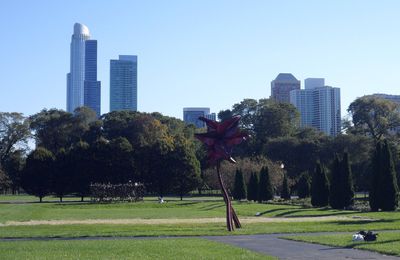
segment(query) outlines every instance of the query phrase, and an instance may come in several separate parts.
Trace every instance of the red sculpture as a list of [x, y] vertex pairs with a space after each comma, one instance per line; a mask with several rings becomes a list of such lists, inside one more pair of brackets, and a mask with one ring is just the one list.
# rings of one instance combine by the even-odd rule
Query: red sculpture
[[207, 145], [208, 151], [208, 158], [210, 165], [216, 165], [218, 178], [226, 206], [226, 212], [227, 228], [229, 232], [234, 230], [233, 223], [237, 229], [241, 227], [240, 222], [231, 204], [230, 197], [224, 185], [220, 172], [220, 164], [222, 160], [227, 160], [232, 163], [236, 163], [236, 161], [231, 157], [233, 146], [239, 144], [248, 137], [248, 134], [241, 131], [238, 126], [240, 118], [240, 116], [235, 116], [222, 122], [214, 121], [200, 116], [199, 119], [205, 122], [208, 129], [206, 133], [195, 134], [195, 137]]

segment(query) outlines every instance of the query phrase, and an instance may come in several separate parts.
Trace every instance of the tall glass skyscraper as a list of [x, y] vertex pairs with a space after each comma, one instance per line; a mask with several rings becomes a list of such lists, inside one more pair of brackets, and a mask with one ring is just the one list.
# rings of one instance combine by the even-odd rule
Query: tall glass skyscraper
[[137, 56], [133, 55], [119, 55], [119, 60], [110, 60], [110, 111], [129, 110], [133, 111], [137, 111]]
[[340, 89], [335, 87], [325, 86], [324, 79], [318, 78], [310, 78], [305, 80], [305, 89], [292, 90], [290, 93], [290, 102], [299, 110], [301, 118], [301, 127], [312, 127], [332, 136], [340, 135], [341, 127], [341, 119], [340, 96]]
[[67, 111], [72, 113], [77, 107], [83, 106], [87, 106], [95, 110], [97, 115], [100, 116], [100, 83], [97, 79], [97, 40], [90, 40], [90, 33], [88, 27], [79, 23], [74, 23], [74, 32], [71, 39], [70, 52], [70, 73], [67, 74]]
[[97, 81], [97, 40], [87, 40], [85, 43], [85, 69], [84, 92], [84, 106], [89, 107], [95, 111], [97, 116], [100, 117], [100, 109], [101, 89], [101, 85], [100, 81]]

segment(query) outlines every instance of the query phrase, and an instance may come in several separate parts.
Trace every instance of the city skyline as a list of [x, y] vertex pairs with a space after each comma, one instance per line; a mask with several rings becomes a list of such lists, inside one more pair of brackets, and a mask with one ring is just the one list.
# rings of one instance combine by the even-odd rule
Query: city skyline
[[[182, 118], [182, 107], [206, 106], [217, 112], [228, 108], [246, 98], [260, 99], [270, 97], [270, 83], [279, 72], [290, 72], [299, 79], [316, 76], [330, 79], [327, 84], [341, 88], [342, 104], [342, 116], [346, 115], [347, 106], [356, 98], [367, 94], [380, 93], [398, 95], [397, 74], [400, 68], [399, 36], [393, 33], [400, 24], [397, 14], [400, 9], [400, 4], [395, 1], [382, 1], [378, 3], [365, 1], [337, 1], [333, 3], [284, 1], [277, 3], [258, 1], [245, 4], [239, 1], [209, 1], [184, 3], [176, 1], [148, 3], [117, 1], [111, 5], [101, 1], [68, 1], [57, 3], [50, 1], [21, 2], [23, 1], [5, 2], [0, 11], [0, 26], [4, 39], [13, 39], [2, 41], [0, 69], [0, 111], [15, 111], [30, 115], [38, 112], [44, 108], [65, 108], [65, 74], [69, 66], [69, 38], [71, 25], [79, 21], [92, 29], [93, 38], [99, 40], [98, 55], [98, 80], [103, 82], [102, 113], [109, 112], [109, 59], [123, 53], [136, 53], [141, 59], [138, 103], [139, 111], [148, 112], [158, 111], [166, 115]], [[280, 19], [283, 14], [286, 18]]]

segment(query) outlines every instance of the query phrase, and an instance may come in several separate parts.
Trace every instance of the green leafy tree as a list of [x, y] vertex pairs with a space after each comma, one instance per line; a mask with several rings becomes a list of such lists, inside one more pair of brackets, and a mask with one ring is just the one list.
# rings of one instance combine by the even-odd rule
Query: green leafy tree
[[328, 205], [329, 199], [329, 185], [327, 177], [325, 172], [325, 168], [318, 162], [313, 173], [311, 187], [311, 204], [315, 207], [323, 207]]
[[71, 171], [71, 166], [76, 162], [72, 162], [68, 159], [70, 158], [66, 151], [62, 148], [55, 156], [54, 167], [54, 171], [52, 176], [52, 180], [51, 187], [50, 191], [56, 195], [60, 200], [61, 203], [64, 196], [71, 192], [72, 186], [71, 188], [71, 183], [73, 179], [73, 175]]
[[391, 151], [389, 144], [387, 140], [385, 140], [384, 143], [380, 142], [377, 143], [373, 158], [373, 173], [369, 197], [370, 206], [372, 211], [377, 211], [380, 209], [384, 211], [392, 211], [396, 209], [398, 205], [398, 189], [396, 177], [396, 173], [394, 167]]
[[260, 203], [263, 201], [267, 201], [273, 199], [274, 195], [274, 190], [272, 185], [271, 182], [269, 174], [269, 170], [267, 166], [266, 166], [261, 169], [260, 174], [259, 184], [258, 191], [258, 202]]
[[297, 190], [299, 198], [305, 198], [310, 196], [311, 191], [311, 181], [310, 176], [308, 172], [303, 172], [300, 176], [297, 185]]
[[200, 171], [200, 163], [197, 159], [195, 155], [195, 151], [193, 146], [188, 139], [187, 139], [182, 136], [176, 139], [175, 143], [175, 147], [173, 151], [169, 154], [170, 162], [171, 167], [168, 168], [172, 171], [173, 181], [173, 191], [177, 192], [182, 200], [184, 195], [191, 191], [195, 190], [201, 184]]
[[337, 154], [335, 154], [331, 172], [330, 191], [329, 203], [332, 208], [337, 209], [343, 209], [344, 207], [344, 197], [343, 174], [341, 164], [341, 162]]
[[[98, 177], [102, 176], [102, 172], [97, 171], [101, 165], [96, 163], [93, 159], [91, 151], [89, 146], [86, 142], [80, 141], [72, 146], [68, 153], [68, 159], [70, 163], [68, 169], [71, 175], [71, 190], [77, 195], [81, 197], [81, 201], [83, 201], [85, 196], [90, 195], [90, 182], [96, 182]], [[104, 168], [100, 169], [104, 171]]]
[[233, 188], [232, 195], [235, 200], [247, 199], [246, 198], [246, 188], [243, 176], [243, 174], [242, 170], [238, 169], [236, 169], [234, 185], [234, 190]]
[[370, 207], [372, 211], [378, 211], [381, 206], [382, 202], [382, 198], [380, 190], [381, 186], [380, 181], [381, 183], [381, 170], [383, 166], [383, 161], [382, 157], [383, 153], [382, 151], [383, 147], [381, 142], [378, 142], [375, 149], [372, 160], [372, 175], [369, 192], [369, 201]]
[[9, 160], [13, 153], [14, 153], [18, 150], [25, 150], [27, 142], [30, 136], [29, 125], [29, 121], [20, 113], [16, 113], [0, 112], [0, 168], [2, 168], [5, 162]]
[[10, 186], [12, 193], [12, 194], [16, 194], [19, 190], [21, 185], [21, 173], [24, 167], [25, 163], [25, 157], [24, 155], [25, 151], [23, 150], [15, 150], [14, 152], [10, 154], [8, 158], [4, 161], [3, 168], [7, 177], [10, 182]]
[[380, 187], [379, 191], [381, 194], [382, 201], [381, 202], [381, 209], [384, 211], [393, 211], [397, 208], [398, 204], [398, 189], [395, 169], [394, 166], [391, 151], [389, 144], [387, 140], [384, 141], [382, 152], [382, 160], [380, 176]]
[[354, 189], [353, 180], [351, 167], [349, 159], [349, 155], [346, 151], [346, 153], [344, 153], [342, 161], [340, 166], [341, 166], [342, 185], [343, 193], [343, 204], [344, 208], [346, 208], [354, 204], [354, 194], [355, 196]]
[[247, 200], [250, 201], [254, 201], [254, 202], [258, 200], [258, 190], [259, 182], [257, 173], [253, 172], [252, 171], [247, 187]]
[[53, 176], [54, 156], [50, 151], [42, 147], [38, 147], [38, 148], [28, 155], [26, 162], [25, 168], [22, 173], [21, 179], [21, 183], [23, 188], [28, 194], [33, 195], [39, 198], [41, 203], [43, 198], [49, 194], [51, 187], [51, 181]]
[[358, 98], [350, 104], [348, 111], [352, 118], [353, 123], [355, 128], [358, 132], [362, 132], [368, 134], [376, 141], [380, 140], [389, 133], [389, 130], [394, 128], [400, 126], [400, 113], [398, 109], [398, 104], [388, 100], [373, 95], [371, 96], [365, 96]]
[[287, 200], [291, 198], [290, 193], [290, 188], [288, 183], [288, 179], [286, 174], [284, 174], [283, 182], [282, 185], [281, 198]]

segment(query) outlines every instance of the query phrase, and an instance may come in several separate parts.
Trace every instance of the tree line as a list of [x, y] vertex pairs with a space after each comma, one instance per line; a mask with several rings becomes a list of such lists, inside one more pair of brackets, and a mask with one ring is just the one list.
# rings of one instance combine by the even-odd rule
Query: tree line
[[113, 112], [104, 115], [98, 119], [92, 110], [84, 107], [77, 109], [73, 114], [57, 109], [44, 110], [22, 121], [14, 115], [9, 114], [6, 116], [27, 128], [25, 137], [20, 139], [22, 143], [31, 135], [36, 143], [36, 148], [24, 158], [23, 153], [16, 142], [1, 165], [7, 174], [9, 185], [14, 189], [21, 187], [28, 193], [37, 196], [41, 199], [49, 194], [53, 194], [62, 199], [65, 195], [72, 194], [83, 197], [89, 195], [89, 188], [91, 183], [108, 183], [115, 184], [126, 183], [130, 181], [144, 183], [147, 192], [162, 195], [173, 193], [181, 196], [197, 188], [200, 182], [200, 164], [195, 153], [197, 143], [193, 140], [194, 127], [186, 125], [180, 120], [164, 116], [158, 113], [151, 114], [125, 111]]
[[[216, 188], [215, 169], [208, 168], [205, 149], [192, 135], [197, 131], [203, 131], [174, 118], [164, 116], [159, 113], [145, 113], [121, 111], [108, 113], [98, 119], [90, 109], [83, 107], [71, 113], [55, 109], [44, 110], [27, 118], [18, 113], [0, 113], [0, 187], [6, 187], [15, 191], [23, 184], [22, 177], [29, 173], [29, 167], [37, 167], [35, 160], [42, 158], [44, 164], [49, 163], [52, 167], [39, 164], [50, 171], [51, 179], [47, 193], [84, 195], [90, 182], [99, 182], [122, 183], [130, 180], [144, 183], [149, 192], [160, 194], [174, 193], [182, 196], [189, 191]], [[233, 155], [238, 161], [237, 165], [223, 164], [221, 169], [230, 193], [234, 194], [234, 177], [237, 168], [243, 171], [245, 187], [249, 182], [253, 173], [257, 173], [261, 179], [260, 171], [264, 167], [268, 168], [272, 187], [276, 194], [282, 192], [282, 197], [287, 197], [291, 194], [302, 196], [306, 189], [301, 188], [310, 184], [319, 162], [320, 168], [319, 172], [324, 172], [333, 187], [337, 181], [343, 179], [334, 175], [335, 168], [343, 168], [342, 161], [348, 161], [354, 191], [369, 191], [373, 198], [374, 191], [376, 174], [382, 175], [382, 166], [376, 166], [375, 161], [385, 161], [376, 159], [377, 144], [388, 148], [392, 157], [394, 181], [399, 186], [400, 163], [399, 156], [400, 147], [398, 130], [400, 126], [399, 108], [395, 103], [373, 96], [364, 96], [353, 101], [348, 109], [350, 118], [343, 120], [343, 132], [336, 137], [328, 136], [311, 128], [299, 128], [299, 112], [291, 104], [277, 103], [269, 99], [246, 99], [219, 113], [219, 119], [223, 120], [233, 115], [241, 115], [240, 127], [247, 131], [251, 136], [249, 140], [236, 147]], [[34, 138], [37, 147], [32, 151], [26, 153], [28, 138]], [[68, 185], [61, 185], [63, 178], [67, 178]], [[66, 189], [59, 192], [54, 189]], [[282, 163], [286, 168], [280, 169]]]

